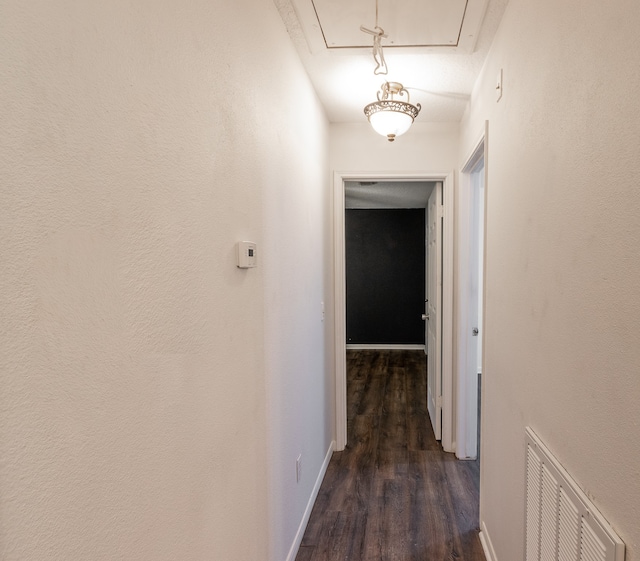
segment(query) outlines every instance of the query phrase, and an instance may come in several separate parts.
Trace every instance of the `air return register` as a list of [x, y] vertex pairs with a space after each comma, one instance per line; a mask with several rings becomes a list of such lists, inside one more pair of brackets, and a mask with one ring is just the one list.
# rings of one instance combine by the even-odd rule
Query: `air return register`
[[527, 455], [526, 472], [527, 489], [526, 496], [526, 561], [625, 561], [625, 547], [623, 543], [592, 503], [532, 430], [527, 427], [526, 432]]

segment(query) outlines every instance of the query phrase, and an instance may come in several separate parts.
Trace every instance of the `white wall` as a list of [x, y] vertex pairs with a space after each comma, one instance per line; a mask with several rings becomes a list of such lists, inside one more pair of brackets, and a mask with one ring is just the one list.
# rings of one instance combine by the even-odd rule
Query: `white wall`
[[[609, 3], [595, 1], [511, 0], [463, 124], [460, 162], [468, 155], [487, 118], [489, 122], [488, 152], [485, 358], [483, 382], [481, 517], [500, 561], [524, 559], [524, 427], [530, 424], [582, 486], [628, 544], [628, 561], [640, 560], [639, 428], [640, 424], [640, 348], [636, 339], [640, 304], [638, 287], [640, 234], [640, 113], [637, 28], [640, 23], [640, 6], [633, 0]], [[504, 96], [498, 104], [493, 96], [498, 68], [504, 68]]]
[[458, 125], [454, 123], [415, 123], [410, 130], [392, 143], [374, 131], [363, 116], [363, 123], [330, 124], [330, 145], [329, 152], [330, 166], [333, 171], [365, 173], [388, 172], [397, 172], [410, 173], [416, 171], [448, 172], [454, 170], [458, 164]]
[[[11, 1], [3, 2], [0, 24], [0, 248], [1, 364], [0, 447], [0, 557], [5, 560], [233, 560], [285, 559], [332, 436], [331, 377], [324, 375], [330, 362], [318, 306], [330, 299], [327, 239], [327, 124], [271, 0], [130, 2]], [[259, 243], [259, 268], [241, 271], [235, 267], [234, 243], [243, 238]], [[305, 456], [305, 476], [298, 486], [292, 473], [298, 450]], [[289, 85], [274, 95], [273, 83]]]
[[[331, 311], [332, 291], [329, 207], [330, 183], [327, 159], [328, 132], [324, 114], [320, 113], [306, 75], [301, 73], [296, 52], [292, 51], [287, 67], [291, 69], [280, 82], [287, 84], [285, 107], [289, 107], [290, 114], [283, 123], [273, 124], [278, 133], [270, 152], [278, 157], [270, 165], [270, 179], [263, 194], [266, 219], [263, 258], [265, 262], [265, 348], [269, 427], [268, 454], [271, 525], [271, 560], [294, 559], [295, 551], [290, 551], [302, 518], [318, 476], [335, 434], [332, 317]], [[302, 461], [302, 479], [296, 483], [296, 460], [300, 454]], [[325, 318], [321, 315], [324, 302]]]

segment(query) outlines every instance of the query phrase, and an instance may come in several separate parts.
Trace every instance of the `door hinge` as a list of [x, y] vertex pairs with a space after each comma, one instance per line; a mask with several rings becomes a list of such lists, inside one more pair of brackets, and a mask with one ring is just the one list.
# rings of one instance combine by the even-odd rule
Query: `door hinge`
[[441, 408], [442, 406], [442, 400], [443, 402], [442, 396], [438, 396], [436, 399], [436, 407]]

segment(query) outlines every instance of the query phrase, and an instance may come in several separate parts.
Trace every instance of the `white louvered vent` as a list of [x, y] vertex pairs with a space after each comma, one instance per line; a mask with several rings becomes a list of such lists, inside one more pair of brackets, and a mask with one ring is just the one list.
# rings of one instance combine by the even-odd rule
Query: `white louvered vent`
[[529, 427], [526, 431], [527, 454], [526, 469], [526, 561], [625, 561], [625, 546], [610, 526], [557, 460]]

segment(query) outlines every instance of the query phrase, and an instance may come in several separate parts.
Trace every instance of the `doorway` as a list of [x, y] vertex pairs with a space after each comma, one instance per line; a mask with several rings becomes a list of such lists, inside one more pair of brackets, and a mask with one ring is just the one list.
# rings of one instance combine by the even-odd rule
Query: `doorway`
[[368, 183], [380, 181], [387, 182], [442, 182], [443, 216], [443, 233], [442, 248], [443, 252], [442, 297], [442, 400], [442, 445], [445, 451], [453, 451], [454, 442], [453, 427], [453, 231], [453, 173], [386, 174], [382, 173], [370, 174], [344, 173], [337, 172], [334, 175], [333, 203], [334, 223], [334, 280], [335, 296], [334, 300], [335, 336], [336, 412], [336, 450], [343, 450], [347, 442], [346, 401], [346, 292], [345, 287], [346, 273], [345, 250], [345, 183], [350, 182]]
[[457, 294], [458, 307], [457, 326], [458, 351], [457, 358], [457, 401], [459, 405], [456, 417], [456, 456], [461, 459], [476, 459], [479, 455], [479, 426], [480, 410], [479, 387], [482, 373], [483, 339], [483, 297], [485, 226], [485, 187], [486, 177], [485, 154], [485, 136], [483, 135], [476, 145], [462, 170], [458, 214], [458, 262], [459, 282]]
[[423, 319], [425, 295], [425, 211], [430, 195], [436, 184], [425, 182], [358, 182], [348, 181], [345, 185], [345, 237], [347, 350], [378, 349], [425, 350], [425, 328]]

